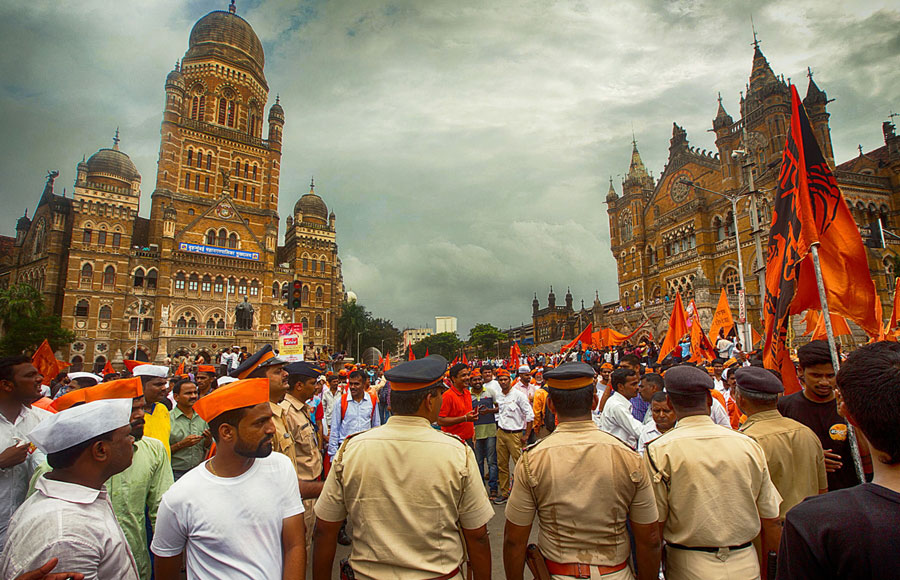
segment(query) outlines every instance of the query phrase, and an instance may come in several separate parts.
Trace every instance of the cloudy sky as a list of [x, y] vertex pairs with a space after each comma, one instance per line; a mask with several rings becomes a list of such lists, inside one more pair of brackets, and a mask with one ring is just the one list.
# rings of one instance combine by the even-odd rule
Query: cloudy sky
[[[250, 22], [264, 44], [271, 105], [277, 92], [287, 113], [279, 215], [286, 217], [314, 174], [318, 192], [336, 214], [345, 283], [374, 314], [392, 319], [398, 327], [434, 325], [434, 315], [457, 315], [462, 336], [475, 323], [488, 321], [504, 327], [528, 321], [534, 291], [544, 306], [551, 283], [560, 300], [569, 285], [577, 303], [617, 297], [604, 200], [610, 177], [619, 185], [630, 158], [632, 129], [647, 167], [658, 176], [664, 164], [673, 120], [685, 127], [692, 145], [714, 149], [711, 125], [719, 90], [727, 110], [737, 118], [739, 95], [748, 79], [752, 57], [751, 11], [764, 51], [776, 73], [794, 79], [805, 94], [807, 65], [830, 98], [831, 125], [837, 162], [883, 144], [880, 127], [892, 109], [900, 111], [900, 0], [816, 1], [643, 0], [635, 1], [498, 0], [358, 1], [238, 0], [237, 12]], [[122, 144], [143, 175], [142, 215], [148, 215], [155, 177], [165, 76], [185, 51], [192, 24], [210, 10], [226, 8], [227, 0], [28, 0], [0, 0], [0, 165], [1, 233], [14, 236], [15, 219], [36, 204], [48, 169], [61, 170], [57, 187], [71, 189], [78, 160], [110, 144], [115, 127], [121, 127]]]

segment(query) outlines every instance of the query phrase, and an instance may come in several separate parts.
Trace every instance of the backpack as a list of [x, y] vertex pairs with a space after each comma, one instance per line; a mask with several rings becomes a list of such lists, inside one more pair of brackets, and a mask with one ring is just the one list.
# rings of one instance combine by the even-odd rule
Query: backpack
[[[345, 392], [341, 398], [341, 422], [344, 418], [348, 407], [348, 392]], [[376, 395], [367, 391], [372, 403], [372, 410], [371, 414], [370, 421], [374, 421], [375, 410], [377, 403]]]
[[543, 424], [546, 429], [551, 432], [555, 431], [556, 423], [556, 417], [550, 408], [549, 401], [549, 391], [546, 386], [542, 386], [541, 390], [547, 391], [548, 394], [545, 403], [543, 413]]

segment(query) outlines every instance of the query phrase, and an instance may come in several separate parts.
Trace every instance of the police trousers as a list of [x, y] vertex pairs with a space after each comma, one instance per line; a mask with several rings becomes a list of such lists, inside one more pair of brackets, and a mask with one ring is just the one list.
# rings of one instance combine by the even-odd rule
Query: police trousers
[[716, 553], [685, 550], [666, 546], [666, 580], [757, 580], [760, 576], [760, 570], [758, 558], [755, 550], [752, 546], [736, 550], [727, 550], [722, 553]]

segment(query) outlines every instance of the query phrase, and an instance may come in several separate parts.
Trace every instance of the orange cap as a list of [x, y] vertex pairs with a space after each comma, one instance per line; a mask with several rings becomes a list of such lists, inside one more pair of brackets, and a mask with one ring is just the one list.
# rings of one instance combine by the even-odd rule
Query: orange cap
[[196, 368], [198, 372], [204, 372], [216, 374], [216, 370], [215, 366], [211, 365], [200, 365]]
[[265, 378], [252, 378], [234, 381], [218, 388], [200, 399], [195, 403], [193, 408], [205, 421], [209, 422], [220, 414], [231, 410], [254, 406], [269, 401], [269, 380]]
[[96, 386], [83, 389], [84, 395], [84, 402], [88, 403], [100, 400], [111, 399], [137, 398], [143, 396], [142, 382], [140, 377], [131, 377], [133, 378], [120, 379], [98, 384]]
[[133, 372], [134, 368], [146, 364], [150, 364], [145, 362], [133, 360], [124, 360], [123, 362], [125, 366], [129, 372]]
[[503, 368], [499, 368], [494, 371], [495, 375], [499, 377], [499, 376], [503, 376], [510, 377], [510, 374], [508, 370]]

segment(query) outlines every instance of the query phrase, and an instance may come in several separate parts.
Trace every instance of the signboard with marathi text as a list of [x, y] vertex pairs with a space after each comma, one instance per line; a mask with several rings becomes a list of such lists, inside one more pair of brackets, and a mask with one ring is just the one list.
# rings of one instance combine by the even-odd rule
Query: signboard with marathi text
[[290, 323], [288, 324], [279, 324], [278, 327], [279, 334], [278, 347], [279, 352], [278, 357], [283, 360], [290, 362], [302, 361], [304, 352], [303, 327], [303, 323]]
[[222, 257], [233, 258], [248, 260], [259, 260], [259, 253], [227, 248], [209, 246], [197, 244], [183, 243], [179, 243], [179, 250], [189, 252]]

